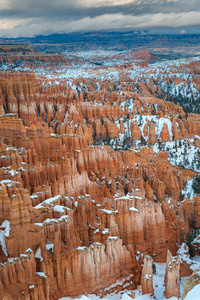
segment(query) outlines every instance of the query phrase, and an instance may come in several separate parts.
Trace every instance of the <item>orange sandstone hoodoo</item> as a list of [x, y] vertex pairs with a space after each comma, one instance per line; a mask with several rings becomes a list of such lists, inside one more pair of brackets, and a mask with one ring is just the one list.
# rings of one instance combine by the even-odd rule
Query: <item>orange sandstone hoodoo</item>
[[[112, 284], [119, 279], [126, 283], [127, 288], [134, 289], [141, 283], [143, 294], [148, 293], [153, 294], [152, 256], [155, 262], [167, 262], [165, 281], [165, 297], [179, 296], [180, 288], [179, 268], [180, 263], [178, 258], [173, 258], [180, 244], [185, 240], [194, 223], [199, 227], [200, 222], [199, 215], [200, 197], [196, 196], [192, 200], [185, 198], [181, 201], [182, 191], [185, 187], [185, 181], [193, 178], [196, 173], [191, 170], [185, 170], [169, 162], [169, 155], [166, 149], [156, 152], [154, 144], [177, 141], [176, 148], [180, 139], [188, 138], [186, 145], [198, 147], [198, 141], [193, 138], [200, 133], [199, 115], [189, 114], [186, 119], [182, 107], [155, 97], [161, 92], [157, 86], [153, 93], [154, 82], [138, 84], [140, 95], [135, 94], [134, 83], [128, 84], [126, 75], [119, 86], [126, 89], [126, 93], [114, 90], [114, 82], [100, 81], [101, 90], [95, 90], [96, 81], [85, 79], [73, 80], [73, 84], [79, 86], [83, 81], [90, 89], [82, 88], [79, 92], [65, 84], [45, 88], [32, 74], [8, 73], [0, 73], [0, 234], [1, 238], [0, 253], [1, 264], [0, 271], [0, 294], [2, 299], [58, 299], [64, 296], [76, 296], [83, 293], [102, 293], [113, 289]], [[66, 61], [62, 56], [51, 58], [53, 63]], [[124, 101], [131, 101], [132, 105], [123, 107]], [[139, 150], [133, 146], [143, 141]], [[48, 61], [46, 56], [38, 60]], [[122, 284], [116, 290], [124, 289]], [[158, 129], [157, 123], [164, 125]], [[145, 62], [142, 67], [148, 67]]]

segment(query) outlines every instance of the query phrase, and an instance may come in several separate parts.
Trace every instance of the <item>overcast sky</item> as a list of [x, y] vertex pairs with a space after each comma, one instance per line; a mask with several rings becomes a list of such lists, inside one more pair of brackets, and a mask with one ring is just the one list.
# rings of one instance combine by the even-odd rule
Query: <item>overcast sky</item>
[[161, 28], [171, 28], [172, 31], [176, 31], [182, 33], [193, 32], [200, 33], [200, 0], [0, 0], [0, 37], [17, 37], [22, 36], [29, 37], [41, 34], [64, 33], [76, 31], [87, 31], [111, 29], [129, 30], [134, 29], [138, 30], [147, 29], [159, 30]]

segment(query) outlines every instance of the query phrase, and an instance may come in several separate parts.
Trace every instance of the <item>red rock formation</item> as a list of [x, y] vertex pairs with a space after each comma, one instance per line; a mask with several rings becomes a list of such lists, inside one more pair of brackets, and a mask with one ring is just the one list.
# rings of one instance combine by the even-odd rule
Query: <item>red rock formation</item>
[[153, 271], [152, 267], [153, 259], [149, 256], [145, 256], [144, 261], [144, 263], [142, 271], [141, 282], [142, 290], [142, 294], [149, 294], [153, 295], [154, 294], [153, 285]]
[[[2, 297], [9, 297], [12, 292], [14, 299], [20, 299], [22, 289], [27, 299], [57, 299], [64, 296], [75, 296], [81, 293], [98, 293], [118, 279], [123, 280], [133, 289], [142, 284], [143, 293], [153, 293], [152, 280], [152, 260], [147, 255], [153, 256], [155, 261], [165, 262], [168, 248], [175, 255], [179, 245], [186, 240], [187, 235], [193, 224], [200, 227], [200, 197], [196, 196], [191, 201], [185, 197], [184, 201], [180, 201], [185, 182], [193, 178], [196, 173], [170, 164], [168, 152], [160, 150], [156, 155], [150, 145], [175, 139], [177, 148], [179, 139], [188, 138], [187, 143], [196, 147], [200, 146], [198, 138], [193, 136], [199, 134], [199, 116], [190, 114], [187, 117], [180, 106], [157, 98], [162, 92], [155, 79], [149, 79], [145, 76], [133, 80], [117, 66], [120, 76], [119, 82], [105, 78], [97, 83], [95, 78], [78, 78], [55, 86], [52, 80], [40, 77], [43, 87], [34, 76], [27, 73], [0, 73], [0, 82], [0, 228], [3, 244], [0, 245], [0, 260], [3, 264], [0, 273], [0, 292]], [[173, 293], [178, 295], [178, 265], [168, 257], [166, 280], [166, 297]], [[42, 61], [48, 61], [47, 55], [43, 60], [35, 54], [30, 57], [31, 62], [25, 61], [26, 67], [36, 68], [39, 63], [42, 69]], [[51, 65], [45, 64], [49, 72], [58, 62], [67, 63], [62, 57], [49, 59]], [[181, 258], [181, 274], [188, 274], [190, 266]], [[137, 62], [141, 67], [148, 68], [147, 62]], [[33, 252], [20, 257], [30, 247]], [[138, 262], [136, 256], [139, 250], [141, 255]], [[141, 279], [141, 267], [144, 258], [144, 265]], [[165, 123], [161, 129], [158, 122]], [[11, 257], [18, 257], [13, 262]]]
[[190, 276], [192, 273], [192, 269], [194, 266], [194, 264], [192, 260], [190, 259], [189, 250], [188, 246], [184, 243], [180, 246], [180, 247], [177, 253], [179, 255], [180, 259], [180, 276], [183, 277]]
[[133, 140], [140, 140], [141, 136], [141, 133], [140, 128], [139, 128], [137, 123], [136, 122], [132, 122], [131, 125], [131, 129], [130, 127], [131, 132], [131, 136]]
[[162, 129], [162, 130], [160, 134], [160, 136], [161, 140], [165, 142], [169, 140], [170, 140], [170, 136], [167, 124], [165, 122]]
[[165, 277], [165, 296], [167, 299], [173, 297], [179, 297], [180, 295], [180, 261], [179, 257], [172, 257], [172, 255], [170, 251], [168, 249], [167, 254], [166, 270]]
[[193, 272], [192, 275], [184, 280], [183, 285], [184, 290], [182, 298], [184, 300], [190, 290], [192, 290], [196, 285], [200, 284], [200, 280], [199, 271], [197, 270]]

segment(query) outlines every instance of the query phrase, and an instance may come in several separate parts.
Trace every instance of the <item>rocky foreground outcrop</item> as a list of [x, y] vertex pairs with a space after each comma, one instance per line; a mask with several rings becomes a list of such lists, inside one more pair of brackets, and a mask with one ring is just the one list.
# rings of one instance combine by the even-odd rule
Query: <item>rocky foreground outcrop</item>
[[200, 277], [199, 270], [197, 270], [193, 272], [191, 276], [185, 279], [183, 283], [184, 292], [183, 293], [182, 300], [184, 300], [189, 292], [196, 286], [200, 284]]

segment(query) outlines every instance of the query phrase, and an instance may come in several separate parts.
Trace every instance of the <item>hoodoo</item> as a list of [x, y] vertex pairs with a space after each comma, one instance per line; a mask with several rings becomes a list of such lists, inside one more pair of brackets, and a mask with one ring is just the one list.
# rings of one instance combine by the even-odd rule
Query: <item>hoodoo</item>
[[[140, 298], [161, 300], [182, 297], [182, 281], [180, 277], [191, 276], [184, 282], [184, 298], [195, 285], [200, 265], [194, 255], [199, 255], [200, 199], [199, 194], [200, 116], [193, 111], [185, 111], [173, 93], [187, 95], [191, 100], [198, 95], [200, 87], [198, 78], [200, 63], [198, 58], [190, 58], [168, 62], [161, 61], [153, 55], [146, 50], [130, 51], [123, 50], [80, 52], [66, 52], [62, 55], [53, 55], [34, 50], [32, 46], [1, 46], [0, 73], [0, 278], [0, 299], [19, 300], [52, 300], [87, 297], [94, 293], [98, 297], [108, 297], [111, 293], [115, 300], [127, 300]], [[51, 47], [45, 43], [43, 47]]]

